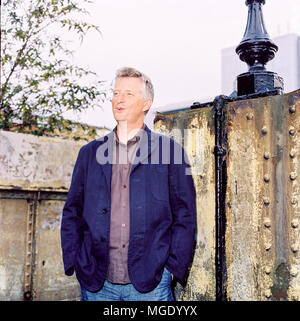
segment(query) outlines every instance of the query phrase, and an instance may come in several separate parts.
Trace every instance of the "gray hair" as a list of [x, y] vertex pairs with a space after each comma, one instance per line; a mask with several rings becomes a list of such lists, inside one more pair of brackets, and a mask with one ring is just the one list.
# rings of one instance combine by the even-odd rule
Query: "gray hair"
[[139, 78], [142, 80], [144, 88], [144, 98], [147, 99], [154, 99], [154, 90], [153, 85], [149, 77], [143, 73], [131, 67], [124, 67], [119, 69], [118, 69], [116, 73], [115, 81], [123, 77], [132, 77]]

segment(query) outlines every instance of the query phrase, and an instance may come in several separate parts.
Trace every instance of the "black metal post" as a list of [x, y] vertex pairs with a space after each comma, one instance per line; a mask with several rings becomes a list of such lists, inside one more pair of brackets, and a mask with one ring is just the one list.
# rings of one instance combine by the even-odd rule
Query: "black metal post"
[[214, 107], [215, 127], [215, 146], [214, 150], [215, 158], [215, 181], [216, 203], [216, 216], [215, 220], [216, 230], [216, 252], [215, 256], [216, 274], [216, 301], [227, 301], [227, 278], [225, 244], [226, 222], [225, 202], [227, 183], [227, 170], [226, 161], [227, 139], [225, 124], [225, 114], [224, 110], [225, 104], [229, 101], [229, 97], [223, 96], [217, 96], [213, 103]]
[[239, 96], [263, 93], [276, 90], [278, 94], [281, 94], [283, 90], [283, 79], [273, 72], [266, 71], [265, 65], [272, 59], [273, 59], [278, 48], [271, 40], [266, 30], [263, 17], [262, 9], [262, 5], [265, 4], [265, 0], [246, 0], [246, 4], [248, 7], [248, 17], [246, 29], [242, 40], [236, 49], [236, 52], [242, 61], [246, 62], [249, 68], [248, 72], [241, 74], [237, 77], [237, 95]]

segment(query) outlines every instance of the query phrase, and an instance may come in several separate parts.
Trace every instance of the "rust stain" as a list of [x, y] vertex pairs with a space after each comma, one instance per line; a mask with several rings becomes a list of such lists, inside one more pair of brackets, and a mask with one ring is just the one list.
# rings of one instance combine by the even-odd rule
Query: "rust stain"
[[271, 288], [272, 296], [273, 296], [272, 300], [281, 301], [283, 300], [286, 301], [288, 300], [288, 292], [290, 277], [289, 269], [287, 264], [285, 263], [281, 263], [276, 269], [274, 276], [274, 282], [272, 287]]

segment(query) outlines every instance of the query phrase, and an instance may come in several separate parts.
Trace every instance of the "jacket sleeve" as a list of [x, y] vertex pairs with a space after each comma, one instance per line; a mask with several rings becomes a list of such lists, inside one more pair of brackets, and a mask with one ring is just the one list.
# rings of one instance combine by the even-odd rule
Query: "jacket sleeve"
[[172, 237], [169, 255], [166, 266], [175, 276], [178, 280], [182, 282], [184, 281], [193, 256], [196, 233], [196, 196], [194, 184], [192, 176], [190, 172], [190, 166], [187, 160], [187, 156], [181, 146], [176, 143], [177, 147], [176, 150], [182, 153], [182, 161], [180, 164], [176, 164], [172, 158], [169, 166], [169, 179], [170, 201], [173, 216], [172, 233]]
[[61, 227], [61, 244], [65, 275], [71, 276], [74, 272], [74, 266], [77, 250], [80, 243], [80, 229], [82, 225], [82, 214], [84, 198], [85, 172], [85, 164], [84, 145], [80, 150], [74, 167], [70, 186], [66, 202], [63, 208]]

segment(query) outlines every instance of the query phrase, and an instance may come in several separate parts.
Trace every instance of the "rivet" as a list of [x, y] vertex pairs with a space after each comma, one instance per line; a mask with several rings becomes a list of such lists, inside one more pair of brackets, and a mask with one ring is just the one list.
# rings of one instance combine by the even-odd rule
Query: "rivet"
[[292, 137], [295, 133], [295, 128], [294, 127], [290, 127], [289, 132], [289, 133]]
[[248, 119], [246, 120], [250, 120], [253, 119], [253, 114], [247, 114], [246, 118]]
[[296, 172], [292, 172], [291, 174], [290, 172], [290, 178], [291, 180], [295, 180], [297, 176], [297, 173]]
[[297, 267], [292, 267], [290, 270], [290, 272], [291, 276], [295, 277], [296, 275], [297, 277], [298, 271]]
[[271, 272], [271, 267], [270, 266], [266, 266], [265, 268], [265, 272], [266, 274], [270, 274]]
[[271, 226], [271, 222], [269, 218], [266, 218], [264, 221], [264, 223], [265, 227], [269, 228]]
[[290, 157], [293, 158], [295, 157], [296, 153], [296, 152], [293, 148], [290, 152]]
[[298, 245], [297, 244], [293, 244], [291, 247], [292, 252], [296, 253], [297, 251], [298, 253]]
[[297, 198], [295, 197], [294, 196], [291, 200], [291, 204], [293, 205], [297, 204]]
[[265, 247], [266, 251], [269, 251], [271, 248], [271, 244], [269, 243], [267, 243]]
[[264, 133], [264, 135], [267, 134], [267, 130], [266, 126], [264, 126], [261, 131], [263, 135]]
[[289, 109], [290, 114], [291, 113], [295, 113], [296, 109], [295, 106], [290, 106]]
[[270, 298], [272, 294], [270, 290], [269, 289], [265, 291], [265, 296], [268, 298]]
[[270, 176], [267, 174], [264, 175], [264, 180], [265, 182], [269, 182], [270, 180]]
[[268, 206], [270, 203], [270, 199], [268, 197], [264, 197], [263, 200], [265, 206]]
[[293, 228], [297, 228], [299, 225], [299, 221], [297, 219], [293, 219], [295, 220], [292, 220], [291, 225]]
[[264, 153], [264, 157], [267, 161], [270, 157], [270, 153], [269, 152], [266, 152]]

